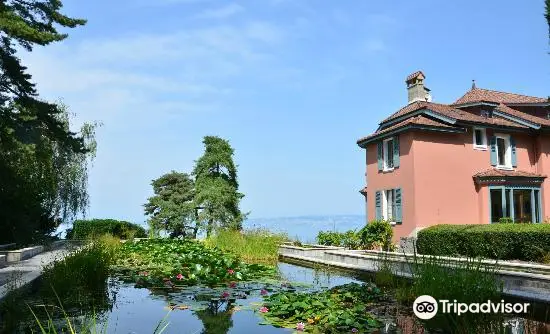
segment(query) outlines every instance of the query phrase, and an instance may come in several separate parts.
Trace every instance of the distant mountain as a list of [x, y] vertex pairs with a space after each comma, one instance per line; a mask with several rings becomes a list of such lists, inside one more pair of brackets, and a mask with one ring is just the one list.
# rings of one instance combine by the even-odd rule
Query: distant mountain
[[314, 242], [319, 231], [335, 231], [344, 232], [348, 230], [359, 229], [365, 225], [366, 217], [361, 215], [334, 215], [332, 216], [303, 216], [293, 217], [261, 218], [249, 219], [244, 222], [244, 228], [264, 228], [276, 232], [282, 232], [287, 233], [290, 238], [299, 240], [302, 242]]

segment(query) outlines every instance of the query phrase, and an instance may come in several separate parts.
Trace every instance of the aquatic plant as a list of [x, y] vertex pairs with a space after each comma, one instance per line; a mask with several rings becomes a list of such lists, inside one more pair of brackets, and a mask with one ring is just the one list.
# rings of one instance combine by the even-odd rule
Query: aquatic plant
[[363, 332], [377, 329], [380, 325], [380, 321], [369, 311], [369, 307], [374, 303], [381, 300], [383, 296], [379, 288], [370, 283], [361, 284], [350, 283], [345, 285], [338, 286], [328, 290], [314, 293], [289, 291], [278, 292], [264, 298], [263, 306], [269, 311], [261, 313], [269, 324], [281, 327], [305, 330], [306, 325], [313, 331], [324, 333], [341, 333], [350, 332], [354, 329]]
[[155, 239], [126, 242], [121, 248], [115, 269], [126, 279], [135, 281], [138, 286], [143, 287], [174, 288], [198, 284], [214, 285], [225, 282], [248, 280], [275, 275], [275, 268], [257, 264], [246, 264], [237, 257], [226, 253], [217, 248], [209, 248], [200, 242], [192, 240]]

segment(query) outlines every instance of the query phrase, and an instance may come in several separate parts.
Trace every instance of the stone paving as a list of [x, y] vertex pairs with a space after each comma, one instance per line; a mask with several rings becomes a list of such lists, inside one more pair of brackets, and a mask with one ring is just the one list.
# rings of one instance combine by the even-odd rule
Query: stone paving
[[9, 264], [8, 266], [0, 269], [0, 299], [4, 298], [7, 293], [14, 288], [18, 288], [32, 281], [40, 276], [43, 268], [47, 265], [56, 260], [61, 259], [67, 255], [70, 250], [64, 247], [59, 249], [48, 251], [37, 255], [29, 259]]

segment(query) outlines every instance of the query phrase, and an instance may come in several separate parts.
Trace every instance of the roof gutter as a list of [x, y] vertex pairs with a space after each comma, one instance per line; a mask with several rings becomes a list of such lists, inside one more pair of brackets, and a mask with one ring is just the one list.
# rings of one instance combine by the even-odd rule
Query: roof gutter
[[550, 102], [543, 102], [539, 103], [503, 103], [508, 106], [527, 107], [545, 107], [550, 106]]

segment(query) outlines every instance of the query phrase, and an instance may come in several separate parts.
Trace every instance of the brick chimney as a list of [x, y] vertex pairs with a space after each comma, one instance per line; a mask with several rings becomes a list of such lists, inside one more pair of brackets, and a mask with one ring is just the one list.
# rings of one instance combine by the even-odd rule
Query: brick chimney
[[418, 101], [424, 101], [431, 102], [432, 99], [430, 93], [430, 89], [424, 86], [424, 82], [425, 76], [422, 71], [417, 71], [407, 76], [406, 81], [407, 88], [408, 94], [408, 104]]

